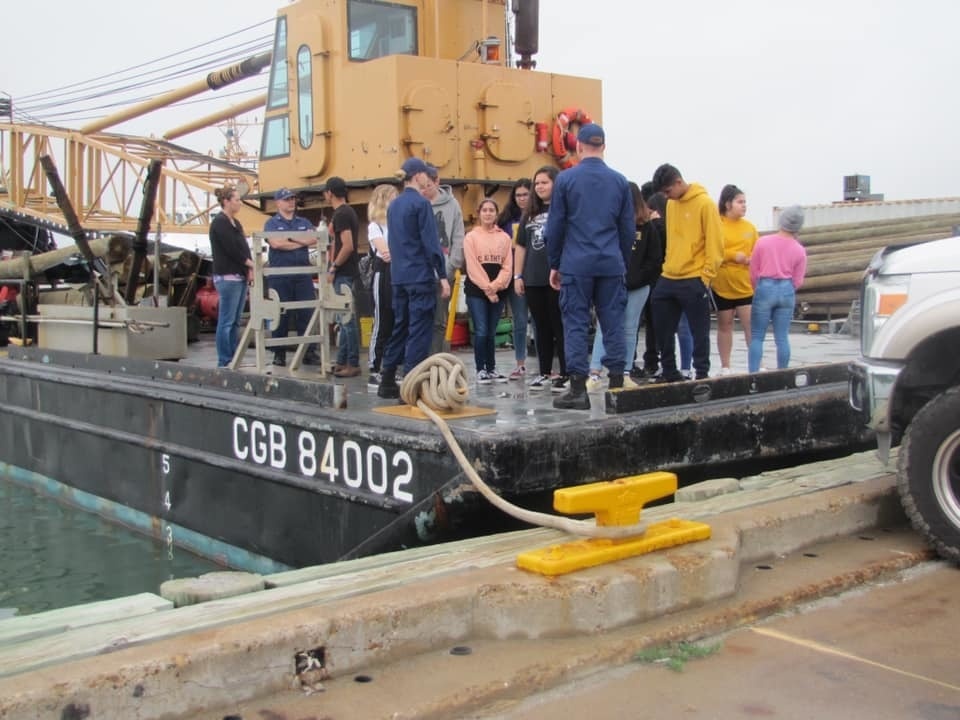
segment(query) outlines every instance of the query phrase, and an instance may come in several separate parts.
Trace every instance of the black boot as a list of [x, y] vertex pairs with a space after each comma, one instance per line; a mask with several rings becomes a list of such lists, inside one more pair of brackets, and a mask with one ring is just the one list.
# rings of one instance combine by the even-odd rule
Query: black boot
[[608, 388], [611, 390], [618, 389], [622, 389], [624, 385], [624, 374], [612, 374], [612, 373], [608, 375]]
[[286, 367], [285, 352], [283, 351], [274, 352], [272, 363], [275, 366], [282, 367]]
[[380, 383], [377, 389], [377, 393], [378, 397], [386, 399], [396, 399], [400, 397], [400, 389], [396, 381], [396, 367], [389, 369], [384, 369], [381, 374]]
[[[590, 410], [590, 401], [586, 389], [586, 377], [582, 375], [570, 375], [569, 379], [570, 383], [569, 390], [565, 393], [554, 399], [553, 404], [554, 408], [561, 409]], [[622, 374], [621, 377], [621, 386], [622, 384]]]

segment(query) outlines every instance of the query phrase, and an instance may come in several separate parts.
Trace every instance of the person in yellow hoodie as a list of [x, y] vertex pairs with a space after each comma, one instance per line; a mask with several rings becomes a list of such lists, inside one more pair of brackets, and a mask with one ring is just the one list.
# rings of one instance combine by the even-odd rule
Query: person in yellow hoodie
[[723, 231], [723, 260], [712, 287], [714, 304], [717, 311], [717, 343], [721, 364], [720, 376], [731, 374], [731, 356], [733, 341], [733, 326], [734, 314], [738, 318], [744, 333], [746, 345], [750, 345], [751, 331], [751, 308], [753, 296], [753, 288], [750, 281], [750, 259], [759, 236], [756, 227], [745, 218], [746, 210], [745, 193], [735, 185], [729, 184], [722, 189], [718, 203]]
[[652, 180], [655, 189], [664, 193], [668, 200], [666, 211], [666, 252], [661, 276], [656, 285], [651, 299], [655, 330], [662, 368], [661, 382], [674, 382], [686, 379], [677, 369], [674, 340], [681, 312], [687, 316], [693, 340], [693, 364], [696, 379], [705, 379], [709, 376], [710, 360], [710, 287], [716, 276], [723, 258], [722, 228], [718, 209], [703, 186], [685, 181], [677, 168], [668, 163], [657, 167]]

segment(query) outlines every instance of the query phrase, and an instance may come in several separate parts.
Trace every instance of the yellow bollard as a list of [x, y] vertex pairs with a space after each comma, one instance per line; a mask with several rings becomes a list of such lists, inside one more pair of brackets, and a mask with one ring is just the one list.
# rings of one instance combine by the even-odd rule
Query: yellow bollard
[[[642, 534], [618, 539], [587, 538], [520, 554], [517, 558], [517, 565], [522, 569], [549, 576], [558, 575], [699, 540], [708, 539], [711, 534], [710, 526], [703, 523], [672, 518], [648, 526]], [[675, 493], [677, 488], [676, 474], [665, 472], [652, 472], [645, 474], [558, 490], [554, 493], [554, 508], [559, 512], [570, 514], [595, 513], [597, 526], [625, 526], [638, 524], [643, 506], [647, 503]]]

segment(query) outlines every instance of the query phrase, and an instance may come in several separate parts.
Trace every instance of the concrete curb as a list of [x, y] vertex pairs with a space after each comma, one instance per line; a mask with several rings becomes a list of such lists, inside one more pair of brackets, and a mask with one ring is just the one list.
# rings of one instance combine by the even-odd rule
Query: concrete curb
[[53, 717], [190, 717], [210, 707], [224, 706], [290, 688], [294, 681], [294, 656], [296, 652], [322, 649], [326, 672], [335, 677], [474, 639], [551, 638], [615, 629], [733, 595], [738, 590], [741, 566], [873, 527], [904, 523], [892, 476], [888, 476], [729, 512], [712, 519], [713, 539], [553, 579], [528, 574], [509, 563], [437, 577], [414, 584], [133, 647], [0, 680], [0, 716], [14, 720]]

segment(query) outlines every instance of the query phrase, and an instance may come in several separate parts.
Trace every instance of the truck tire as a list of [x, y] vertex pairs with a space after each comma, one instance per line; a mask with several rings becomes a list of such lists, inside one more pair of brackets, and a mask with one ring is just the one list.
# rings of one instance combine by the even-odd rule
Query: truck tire
[[904, 508], [912, 524], [930, 543], [939, 555], [954, 562], [960, 563], [960, 387], [953, 387], [932, 399], [918, 412], [910, 423], [904, 436], [899, 455], [897, 484]]

